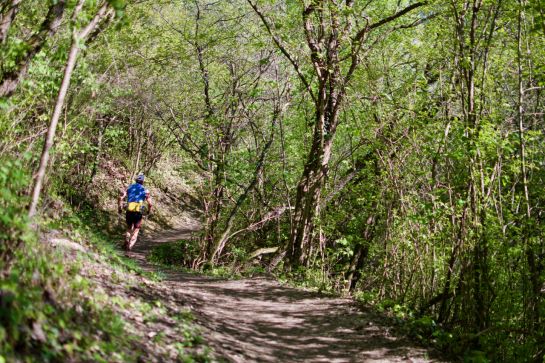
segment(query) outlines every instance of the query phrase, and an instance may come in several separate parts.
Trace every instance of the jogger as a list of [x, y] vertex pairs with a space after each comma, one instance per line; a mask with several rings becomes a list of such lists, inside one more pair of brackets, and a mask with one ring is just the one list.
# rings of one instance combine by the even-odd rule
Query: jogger
[[136, 242], [142, 222], [143, 214], [142, 215], [144, 201], [148, 203], [148, 213], [150, 213], [152, 209], [152, 203], [149, 191], [143, 187], [144, 180], [145, 178], [143, 174], [139, 174], [135, 180], [136, 183], [130, 185], [128, 189], [120, 194], [118, 201], [118, 212], [122, 214], [122, 204], [124, 199], [127, 198], [126, 211], [126, 218], [127, 228], [124, 246], [127, 251], [130, 251]]

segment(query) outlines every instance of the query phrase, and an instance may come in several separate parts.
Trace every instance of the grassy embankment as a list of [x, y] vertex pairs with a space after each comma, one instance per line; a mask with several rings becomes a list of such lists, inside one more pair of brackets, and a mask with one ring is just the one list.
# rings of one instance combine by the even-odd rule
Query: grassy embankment
[[24, 192], [29, 180], [19, 162], [5, 161], [0, 171], [0, 207], [3, 211], [0, 223], [0, 362], [39, 362], [76, 361], [109, 362], [166, 361], [201, 362], [210, 361], [210, 353], [193, 322], [191, 312], [180, 304], [164, 303], [159, 275], [142, 270], [135, 262], [123, 256], [116, 242], [116, 236], [108, 233], [103, 224], [107, 216], [96, 211], [76, 212], [65, 206], [62, 218], [53, 220], [45, 218], [39, 221], [39, 233], [32, 229], [26, 215], [27, 200]]

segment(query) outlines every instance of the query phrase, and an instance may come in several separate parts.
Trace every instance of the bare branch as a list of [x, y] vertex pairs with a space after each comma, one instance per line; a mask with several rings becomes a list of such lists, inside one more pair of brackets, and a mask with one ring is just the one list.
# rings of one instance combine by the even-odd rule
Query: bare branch
[[[318, 77], [321, 78], [323, 77], [323, 71], [324, 66], [323, 62], [320, 58], [319, 55], [321, 51], [321, 44], [314, 39], [312, 35], [313, 29], [312, 23], [309, 17], [317, 10], [314, 2], [304, 9], [302, 14], [303, 18], [305, 34], [307, 40], [307, 44], [311, 52], [311, 58], [313, 65]], [[321, 17], [321, 22], [323, 22], [323, 17]], [[321, 24], [321, 28], [323, 28], [323, 24]]]
[[411, 5], [394, 14], [379, 21], [370, 25], [368, 30], [372, 30], [393, 21], [417, 8], [421, 7], [428, 4], [428, 3], [429, 2], [425, 1], [423, 2], [419, 2]]
[[254, 10], [259, 17], [266, 28], [273, 41], [277, 47], [293, 66], [297, 74], [304, 85], [311, 98], [316, 102], [316, 97], [313, 92], [311, 87], [305, 76], [303, 75], [299, 65], [292, 55], [287, 51], [286, 47], [282, 44], [280, 40], [273, 32], [271, 27], [269, 23], [263, 14], [251, 0], [247, 0], [250, 5]]

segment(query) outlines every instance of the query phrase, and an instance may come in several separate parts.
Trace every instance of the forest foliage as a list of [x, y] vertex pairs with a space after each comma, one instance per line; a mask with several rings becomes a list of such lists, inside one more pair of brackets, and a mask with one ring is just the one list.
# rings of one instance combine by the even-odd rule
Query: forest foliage
[[[193, 246], [185, 244], [180, 263], [200, 270], [258, 258], [262, 268], [327, 289], [352, 292], [367, 302], [395, 307], [404, 317], [411, 316], [428, 338], [453, 353], [477, 360], [543, 362], [545, 354], [545, 132], [545, 2], [541, 0], [358, 1], [314, 0], [258, 0], [58, 1], [10, 0], [0, 5], [0, 205], [4, 212], [0, 220], [2, 271], [6, 277], [17, 252], [29, 237], [27, 212], [43, 166], [45, 177], [37, 212], [43, 218], [59, 199], [76, 208], [97, 203], [93, 193], [96, 177], [114, 166], [124, 171], [125, 183], [141, 170], [167, 191], [165, 164], [192, 189], [191, 200], [203, 226]], [[56, 113], [58, 120], [49, 160], [43, 160], [48, 131]], [[59, 104], [59, 94], [73, 51], [73, 74], [68, 79], [66, 98]], [[19, 177], [22, 169], [34, 178]], [[99, 16], [89, 33], [83, 31]]]

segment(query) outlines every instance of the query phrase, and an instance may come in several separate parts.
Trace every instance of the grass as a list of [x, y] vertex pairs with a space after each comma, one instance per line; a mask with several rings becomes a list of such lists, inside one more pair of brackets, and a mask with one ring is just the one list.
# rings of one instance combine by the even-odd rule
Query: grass
[[59, 230], [71, 240], [80, 243], [101, 257], [104, 262], [125, 272], [133, 273], [137, 275], [142, 276], [154, 281], [161, 281], [163, 276], [157, 272], [151, 272], [143, 270], [134, 259], [125, 256], [119, 241], [122, 237], [124, 231], [119, 228], [111, 228], [110, 215], [105, 212], [99, 212], [88, 208], [77, 211], [73, 211], [67, 214], [71, 216], [60, 220], [51, 220], [45, 221], [45, 227], [50, 230]]
[[[146, 321], [157, 320], [166, 313], [160, 302], [152, 303], [110, 295], [97, 289], [94, 283], [81, 275], [81, 269], [87, 259], [109, 267], [114, 271], [108, 277], [114, 284], [123, 284], [124, 275], [133, 274], [155, 281], [161, 281], [161, 273], [144, 271], [135, 261], [122, 255], [117, 241], [84, 212], [71, 213], [71, 218], [45, 221], [42, 227], [46, 230], [55, 229], [71, 240], [81, 244], [94, 254], [80, 254], [75, 260], [68, 262], [62, 254], [51, 250], [35, 238], [18, 251], [14, 265], [9, 274], [0, 280], [0, 363], [18, 360], [47, 362], [64, 361], [121, 362], [134, 362], [146, 354], [142, 349], [140, 338], [127, 330], [127, 322], [116, 311], [128, 309], [141, 313]], [[184, 312], [175, 319], [180, 322], [179, 333], [185, 348], [179, 352], [179, 360], [190, 362], [207, 362], [211, 360], [206, 349], [196, 353], [188, 348], [202, 344], [203, 340], [190, 324], [193, 319], [190, 312]], [[155, 338], [156, 344], [162, 344], [163, 337], [159, 334]]]
[[138, 352], [136, 338], [124, 331], [124, 321], [105, 302], [107, 298], [94, 292], [93, 284], [79, 275], [79, 268], [77, 264], [67, 264], [59, 253], [53, 253], [36, 241], [26, 244], [16, 257], [17, 260], [9, 274], [0, 283], [0, 294], [2, 302], [0, 309], [0, 357], [5, 360], [44, 361], [42, 362], [72, 360], [104, 362], [115, 362], [134, 361]]

